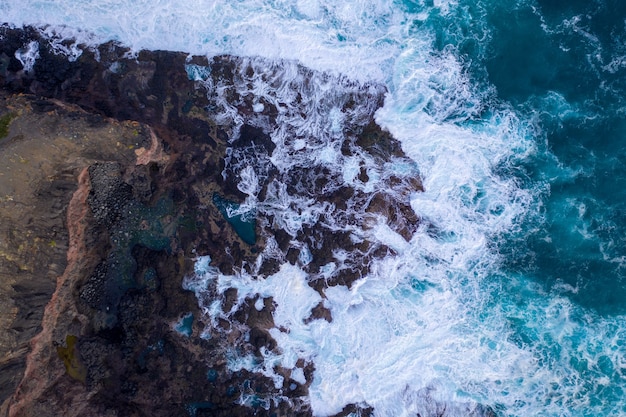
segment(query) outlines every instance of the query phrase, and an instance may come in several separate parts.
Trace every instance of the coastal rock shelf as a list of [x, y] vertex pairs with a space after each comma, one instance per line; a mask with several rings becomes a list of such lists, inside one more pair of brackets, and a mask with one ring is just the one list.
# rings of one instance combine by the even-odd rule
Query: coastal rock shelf
[[[309, 274], [309, 285], [323, 297], [328, 286], [348, 285], [368, 273], [372, 261], [400, 250], [422, 222], [410, 207], [407, 196], [422, 190], [419, 174], [397, 142], [373, 122], [374, 111], [383, 104], [384, 89], [377, 85], [361, 85], [337, 76], [316, 73], [289, 62], [301, 79], [318, 78], [350, 87], [350, 94], [330, 98], [346, 117], [336, 155], [357, 162], [351, 179], [355, 186], [337, 186], [333, 179], [345, 175], [319, 164], [312, 168], [295, 160], [298, 151], [316, 140], [293, 134], [293, 142], [277, 143], [270, 133], [283, 127], [286, 112], [278, 100], [258, 99], [244, 91], [257, 80], [279, 83], [280, 67], [261, 72], [251, 60], [227, 56], [207, 58], [165, 51], [142, 51], [135, 55], [114, 42], [96, 47], [75, 46], [70, 41], [44, 37], [38, 29], [0, 27], [0, 327], [0, 416], [83, 416], [87, 415], [154, 416], [250, 415], [311, 415], [307, 395], [314, 370], [313, 363], [299, 361], [302, 377], [290, 378], [290, 370], [275, 370], [285, 376], [281, 387], [268, 377], [242, 369], [232, 372], [227, 363], [232, 351], [259, 353], [279, 349], [268, 331], [274, 326], [272, 298], [250, 298], [212, 330], [195, 294], [182, 288], [184, 279], [194, 274], [194, 260], [207, 254], [221, 275], [243, 271], [260, 280], [277, 272], [287, 261]], [[275, 213], [280, 192], [320, 198], [324, 210], [293, 228]], [[335, 228], [331, 219], [362, 225], [367, 234], [385, 229], [394, 238], [385, 244]], [[385, 186], [372, 191], [370, 179], [378, 175], [358, 160], [384, 165], [393, 162], [403, 170], [377, 181]], [[215, 291], [202, 295], [220, 301], [223, 312], [231, 311], [238, 290]], [[320, 303], [307, 320], [332, 320], [331, 312]], [[303, 115], [311, 98], [294, 86], [294, 99]], [[344, 252], [351, 253], [332, 276], [323, 269]], [[349, 405], [339, 415], [372, 413], [368, 406]], [[281, 168], [280, 161], [291, 158], [292, 169]], [[69, 56], [61, 51], [81, 51]]]

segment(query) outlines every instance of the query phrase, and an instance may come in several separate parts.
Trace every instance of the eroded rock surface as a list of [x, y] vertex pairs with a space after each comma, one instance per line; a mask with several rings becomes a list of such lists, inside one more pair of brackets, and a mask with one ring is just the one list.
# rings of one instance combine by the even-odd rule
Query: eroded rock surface
[[57, 278], [63, 274], [67, 264], [68, 240], [66, 209], [77, 186], [76, 179], [82, 168], [99, 160], [116, 160], [128, 164], [135, 160], [134, 149], [146, 139], [137, 123], [119, 122], [90, 114], [75, 106], [24, 96], [1, 96], [0, 98], [0, 114], [12, 116], [5, 135], [0, 142], [0, 318], [3, 330], [0, 334], [0, 398], [6, 399], [15, 388], [23, 372], [29, 340], [40, 331], [43, 311], [55, 288]]
[[[310, 284], [322, 295], [328, 285], [348, 285], [366, 274], [371, 260], [394, 252], [394, 247], [360, 238], [331, 225], [337, 219], [370, 230], [384, 226], [406, 242], [420, 222], [408, 204], [408, 194], [422, 190], [418, 174], [385, 177], [375, 192], [367, 191], [374, 167], [393, 161], [411, 166], [397, 142], [373, 122], [373, 113], [382, 103], [384, 89], [295, 68], [298, 79], [317, 78], [343, 86], [348, 93], [328, 98], [340, 113], [347, 115], [341, 142], [334, 144], [338, 157], [362, 162], [351, 186], [337, 186], [338, 169], [292, 160], [289, 170], [281, 169], [276, 150], [290, 149], [294, 156], [304, 146], [319, 146], [314, 137], [299, 137], [295, 127], [281, 144], [270, 133], [291, 126], [286, 119], [307, 118], [307, 83], [295, 89], [290, 109], [274, 95], [258, 100], [245, 89], [256, 82], [280, 83], [280, 68], [262, 70], [251, 61], [232, 57], [199, 58], [171, 52], [140, 52], [135, 58], [116, 43], [82, 49], [82, 54], [70, 60], [36, 30], [0, 27], [0, 84], [5, 92], [0, 101], [0, 302], [0, 325], [9, 331], [0, 340], [0, 397], [9, 416], [136, 416], [311, 415], [305, 398], [314, 370], [313, 363], [299, 363], [307, 383], [296, 383], [284, 369], [284, 385], [276, 387], [270, 379], [244, 370], [229, 372], [226, 358], [236, 349], [260, 355], [261, 349], [278, 349], [268, 330], [274, 326], [272, 299], [249, 299], [208, 338], [202, 336], [207, 324], [193, 292], [183, 290], [182, 280], [191, 273], [197, 255], [211, 255], [212, 265], [226, 275], [242, 269], [261, 280], [275, 272], [282, 262], [297, 264], [312, 277]], [[289, 229], [270, 209], [279, 192], [320, 200], [325, 212], [300, 228]], [[23, 68], [15, 53], [35, 41], [39, 54], [32, 68]], [[237, 294], [229, 290], [223, 294], [209, 291], [203, 296], [220, 300], [223, 310], [228, 312]], [[339, 253], [350, 252], [333, 276], [323, 276], [322, 267], [337, 260]], [[320, 304], [307, 320], [332, 320], [332, 314]], [[227, 213], [252, 199], [259, 207], [234, 217]], [[372, 409], [350, 405], [340, 415], [356, 411], [368, 416]], [[247, 173], [258, 179], [253, 188], [242, 183]]]

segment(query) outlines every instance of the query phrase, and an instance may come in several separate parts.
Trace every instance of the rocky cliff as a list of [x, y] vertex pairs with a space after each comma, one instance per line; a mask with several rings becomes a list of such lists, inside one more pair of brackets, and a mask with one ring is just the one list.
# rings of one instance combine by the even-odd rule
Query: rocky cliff
[[[278, 110], [267, 103], [262, 107], [232, 93], [229, 101], [245, 119], [237, 127], [215, 118], [212, 109], [219, 105], [207, 89], [211, 80], [232, 83], [244, 61], [231, 57], [200, 58], [172, 52], [144, 51], [135, 56], [116, 43], [81, 48], [78, 57], [60, 53], [71, 46], [71, 41], [46, 38], [38, 30], [1, 27], [0, 32], [0, 327], [0, 396], [4, 416], [153, 416], [250, 415], [251, 409], [258, 415], [310, 415], [305, 396], [313, 374], [313, 364], [302, 363], [306, 384], [285, 377], [285, 387], [277, 387], [262, 375], [227, 370], [225, 352], [242, 343], [252, 352], [277, 348], [266, 329], [273, 327], [272, 300], [266, 299], [262, 308], [253, 308], [257, 300], [251, 300], [234, 315], [248, 336], [224, 323], [223, 338], [203, 338], [203, 316], [194, 293], [183, 290], [182, 280], [191, 273], [197, 255], [211, 255], [212, 263], [225, 275], [242, 266], [262, 278], [276, 270], [280, 262], [297, 262], [298, 254], [289, 235], [268, 223], [228, 216], [228, 205], [241, 203], [245, 197], [224, 160], [236, 154], [246, 158], [251, 148], [258, 155], [271, 153], [275, 146], [261, 127], [245, 122], [246, 115], [261, 115], [268, 124], [275, 123]], [[367, 270], [367, 259], [386, 253], [392, 249], [351, 242], [343, 232], [312, 228], [301, 232], [326, 238], [327, 244], [314, 250], [314, 261], [306, 265], [313, 274], [331, 258], [336, 247], [358, 250], [365, 255], [334, 279], [315, 283], [321, 294], [325, 285], [349, 284]], [[407, 203], [381, 193], [375, 198], [361, 198], [356, 190], [341, 188], [323, 197], [339, 208], [349, 200], [361, 201], [364, 213], [376, 212], [395, 219], [396, 233], [407, 238], [419, 223]], [[373, 108], [356, 126], [344, 153], [359, 149], [379, 159], [404, 157], [397, 142], [373, 123]], [[356, 106], [361, 98], [381, 105], [383, 89], [367, 87], [348, 100], [346, 106]], [[242, 395], [283, 398], [264, 407], [241, 403]], [[264, 249], [269, 235], [278, 245], [277, 256], [259, 261], [257, 255]], [[419, 179], [390, 178], [393, 186], [419, 192]], [[333, 319], [321, 305], [310, 319]], [[321, 171], [312, 187], [323, 187], [325, 173]], [[211, 69], [203, 75], [191, 74], [191, 69]], [[350, 405], [342, 415], [359, 408]], [[268, 169], [267, 177], [281, 175]], [[303, 179], [293, 176], [293, 186]], [[228, 292], [221, 303], [229, 304]]]

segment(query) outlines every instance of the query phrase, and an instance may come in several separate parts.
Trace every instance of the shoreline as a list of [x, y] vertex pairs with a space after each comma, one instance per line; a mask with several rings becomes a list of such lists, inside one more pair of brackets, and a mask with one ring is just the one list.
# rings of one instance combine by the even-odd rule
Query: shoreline
[[[1, 356], [0, 365], [18, 391], [7, 390], [1, 414], [10, 416], [85, 415], [248, 415], [253, 409], [256, 415], [313, 415], [307, 394], [314, 377], [315, 363], [300, 358], [293, 370], [276, 365], [272, 371], [283, 383], [245, 369], [230, 370], [228, 362], [234, 352], [263, 360], [263, 352], [280, 353], [273, 336], [275, 303], [272, 298], [247, 297], [241, 302], [234, 287], [222, 293], [210, 287], [202, 295], [183, 289], [183, 280], [194, 273], [194, 260], [207, 254], [221, 275], [243, 271], [259, 280], [273, 275], [287, 262], [306, 272], [309, 286], [324, 299], [328, 286], [348, 286], [368, 273], [372, 261], [396, 252], [384, 243], [352, 240], [349, 231], [332, 230], [320, 222], [304, 225], [301, 230], [288, 230], [260, 212], [251, 219], [229, 215], [250, 197], [242, 187], [239, 161], [256, 161], [262, 180], [255, 198], [269, 198], [271, 182], [279, 178], [287, 188], [313, 193], [338, 214], [345, 212], [349, 201], [360, 209], [353, 222], [384, 217], [399, 246], [406, 244], [421, 222], [406, 200], [410, 193], [424, 191], [418, 175], [392, 175], [375, 195], [344, 185], [326, 192], [326, 185], [335, 174], [324, 167], [296, 167], [293, 176], [268, 163], [277, 146], [269, 135], [285, 110], [274, 103], [254, 100], [232, 88], [266, 69], [245, 58], [222, 56], [210, 58], [192, 57], [180, 52], [140, 51], [135, 58], [126, 56], [128, 50], [112, 42], [84, 52], [74, 62], [55, 54], [47, 40], [31, 29], [14, 29], [0, 26], [0, 86], [6, 95], [0, 118], [6, 121], [6, 138], [0, 138], [0, 155], [9, 144], [25, 145], [29, 140], [49, 143], [54, 152], [41, 148], [41, 157], [59, 155], [52, 175], [64, 174], [63, 186], [41, 199], [55, 205], [62, 230], [53, 247], [57, 257], [68, 256], [50, 271], [45, 291], [16, 290], [9, 298], [39, 296], [37, 305], [17, 304], [17, 320], [29, 320], [30, 334], [13, 329], [23, 340]], [[348, 123], [340, 151], [343, 156], [361, 155], [381, 166], [392, 160], [411, 165], [397, 141], [374, 122], [374, 112], [383, 104], [385, 89], [376, 85], [360, 84], [340, 77], [329, 80], [347, 88], [340, 101], [344, 114], [359, 108], [358, 116]], [[213, 327], [202, 311], [210, 297], [232, 316]], [[324, 267], [334, 260], [338, 250], [357, 254], [329, 277]], [[348, 404], [335, 416], [372, 415], [373, 409], [366, 404]], [[16, 57], [28, 44], [39, 53], [27, 72]], [[331, 312], [321, 301], [304, 321], [333, 320]], [[241, 121], [222, 121], [216, 113], [219, 106], [231, 106]], [[41, 125], [40, 118], [53, 128], [30, 140], [28, 127]], [[331, 77], [296, 65], [302, 79]], [[367, 169], [361, 165], [357, 180], [364, 184], [369, 181]], [[494, 415], [489, 409], [478, 405], [476, 415]], [[300, 243], [310, 240], [324, 243], [308, 248]], [[46, 138], [53, 132], [65, 148]], [[215, 96], [214, 85], [224, 89], [224, 96]]]

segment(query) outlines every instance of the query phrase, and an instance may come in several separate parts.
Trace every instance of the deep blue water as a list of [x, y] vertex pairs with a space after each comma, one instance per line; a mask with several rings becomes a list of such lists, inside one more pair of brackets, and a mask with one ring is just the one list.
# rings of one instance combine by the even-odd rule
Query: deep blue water
[[[625, 372], [622, 364], [624, 340], [622, 318], [626, 311], [626, 4], [619, 1], [552, 1], [508, 1], [460, 2], [454, 12], [445, 16], [431, 16], [430, 23], [440, 51], [453, 45], [473, 81], [488, 93], [494, 106], [509, 107], [531, 124], [537, 146], [536, 153], [507, 167], [500, 174], [513, 175], [521, 186], [536, 190], [535, 211], [520, 222], [520, 228], [500, 237], [497, 246], [503, 258], [496, 295], [522, 311], [526, 309], [525, 319], [513, 314], [508, 318], [513, 333], [510, 340], [522, 347], [533, 349], [539, 361], [549, 368], [560, 361], [568, 362], [571, 367], [562, 382], [577, 384], [583, 388], [562, 403], [563, 415], [618, 415], [626, 412], [623, 403]], [[532, 305], [537, 297], [565, 297], [576, 306], [567, 319], [581, 327], [560, 341], [541, 327], [546, 325]], [[591, 346], [585, 327], [604, 321], [608, 324]], [[595, 361], [584, 357], [590, 352], [596, 352]], [[576, 402], [581, 395], [590, 396], [583, 403]], [[555, 415], [544, 408], [545, 415]]]
[[540, 1], [534, 4], [513, 7], [513, 2], [502, 2], [490, 9], [487, 18], [494, 33], [484, 60], [489, 82], [496, 86], [498, 96], [529, 117], [534, 117], [549, 156], [539, 156], [524, 169], [529, 181], [547, 184], [544, 196], [545, 221], [542, 228], [526, 236], [528, 245], [525, 255], [520, 257], [512, 250], [511, 268], [528, 272], [548, 289], [561, 280], [579, 290], [570, 296], [575, 302], [604, 314], [623, 314], [626, 310], [626, 283], [624, 277], [626, 217], [625, 116], [626, 60], [626, 4], [618, 1], [565, 2], [561, 1]]
[[525, 186], [541, 189], [541, 217], [530, 217], [521, 232], [510, 236], [500, 249], [507, 256], [507, 270], [531, 276], [548, 291], [556, 284], [566, 283], [577, 290], [569, 295], [576, 302], [601, 314], [622, 314], [626, 312], [626, 283], [624, 279], [626, 256], [626, 66], [626, 4], [620, 1], [510, 1], [460, 2], [454, 12], [445, 16], [433, 15], [428, 22], [436, 34], [436, 44], [440, 49], [454, 47], [474, 81], [485, 89], [495, 88], [493, 99], [511, 108], [534, 124], [539, 153], [517, 165], [519, 182]]

